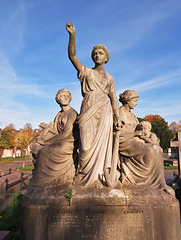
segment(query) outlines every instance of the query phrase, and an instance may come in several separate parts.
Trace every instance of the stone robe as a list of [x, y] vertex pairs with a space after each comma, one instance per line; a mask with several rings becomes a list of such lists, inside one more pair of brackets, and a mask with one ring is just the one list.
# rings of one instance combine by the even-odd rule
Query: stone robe
[[87, 186], [92, 184], [96, 180], [104, 173], [105, 169], [111, 167], [112, 150], [113, 138], [113, 113], [109, 95], [110, 88], [114, 88], [114, 81], [112, 77], [107, 72], [100, 73], [95, 70], [87, 68], [84, 65], [82, 69], [78, 76], [81, 82], [81, 85], [83, 98], [80, 115], [78, 118], [79, 129], [80, 133], [80, 154], [79, 158], [80, 164], [80, 170], [78, 174], [75, 179], [75, 183], [78, 185]]

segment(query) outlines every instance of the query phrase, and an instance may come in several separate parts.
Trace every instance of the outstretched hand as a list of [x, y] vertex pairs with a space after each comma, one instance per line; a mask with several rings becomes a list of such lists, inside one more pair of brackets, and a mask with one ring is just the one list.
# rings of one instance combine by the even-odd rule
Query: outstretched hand
[[69, 33], [70, 34], [75, 34], [75, 28], [73, 23], [67, 22], [66, 25], [66, 29]]

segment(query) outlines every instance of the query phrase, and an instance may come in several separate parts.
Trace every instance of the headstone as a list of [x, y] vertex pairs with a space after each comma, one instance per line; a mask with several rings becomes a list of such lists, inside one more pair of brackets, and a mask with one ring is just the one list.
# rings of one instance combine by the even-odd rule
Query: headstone
[[168, 156], [171, 157], [172, 156], [171, 152], [171, 148], [168, 148]]
[[181, 132], [177, 132], [176, 134], [176, 138], [175, 138], [171, 141], [170, 142], [170, 146], [172, 147], [176, 147], [177, 149], [177, 151], [178, 155], [177, 153], [178, 159], [178, 173], [180, 177], [181, 173]]
[[31, 153], [30, 148], [29, 144], [27, 149], [25, 149], [25, 155], [30, 155]]
[[11, 149], [4, 149], [3, 153], [2, 158], [12, 157], [13, 155], [13, 150]]
[[19, 150], [18, 149], [15, 153], [16, 157], [21, 157], [21, 151]]

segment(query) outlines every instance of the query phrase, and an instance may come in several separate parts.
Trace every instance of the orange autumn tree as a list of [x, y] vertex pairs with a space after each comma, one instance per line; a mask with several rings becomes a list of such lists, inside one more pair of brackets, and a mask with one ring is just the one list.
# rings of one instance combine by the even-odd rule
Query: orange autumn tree
[[18, 131], [17, 131], [16, 135], [16, 139], [17, 147], [21, 149], [27, 149], [28, 146], [31, 141], [34, 137], [35, 136], [37, 135], [37, 129], [33, 129], [31, 124], [27, 123], [24, 127], [25, 128], [23, 128]]
[[146, 115], [144, 118], [144, 120], [150, 122], [151, 124], [156, 121], [160, 121], [165, 120], [159, 115], [155, 115], [149, 114], [151, 115]]
[[151, 114], [146, 116], [141, 120], [144, 120], [150, 122], [152, 126], [152, 130], [151, 131], [157, 135], [157, 136], [160, 140], [160, 146], [164, 149], [162, 150], [167, 151], [169, 147], [170, 141], [173, 137], [173, 133], [169, 128], [168, 123], [159, 115], [153, 115]]

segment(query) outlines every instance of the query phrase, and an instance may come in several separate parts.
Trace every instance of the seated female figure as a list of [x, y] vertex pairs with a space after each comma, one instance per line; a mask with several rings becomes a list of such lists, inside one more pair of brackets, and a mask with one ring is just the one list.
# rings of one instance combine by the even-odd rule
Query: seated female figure
[[[137, 131], [136, 128], [139, 122], [135, 115], [131, 111], [131, 109], [134, 109], [137, 104], [137, 101], [139, 97], [138, 93], [132, 90], [127, 90], [122, 94], [120, 94], [120, 101], [123, 105], [119, 110], [119, 116], [122, 123], [122, 127], [120, 131], [119, 146], [120, 166], [122, 174], [121, 179], [122, 183], [125, 181], [137, 186], [144, 186], [152, 187], [158, 189], [162, 189], [168, 193], [174, 195], [174, 191], [168, 187], [165, 181], [164, 174], [164, 169], [162, 155], [162, 148], [158, 145], [145, 143], [145, 137], [143, 131]], [[144, 141], [139, 141], [134, 137], [144, 139]]]
[[32, 184], [41, 186], [45, 185], [50, 182], [57, 183], [72, 182], [75, 172], [75, 168], [73, 159], [73, 155], [75, 144], [75, 129], [74, 127], [77, 115], [77, 112], [69, 106], [71, 99], [71, 93], [67, 89], [63, 89], [58, 91], [56, 98], [57, 103], [61, 106], [61, 110], [56, 116], [54, 121], [54, 125], [51, 124], [52, 132], [56, 132], [54, 136], [47, 140], [43, 139], [41, 134], [36, 140], [42, 147], [40, 147], [38, 153], [36, 154], [37, 160], [35, 165], [35, 169], [34, 176], [32, 180]]

